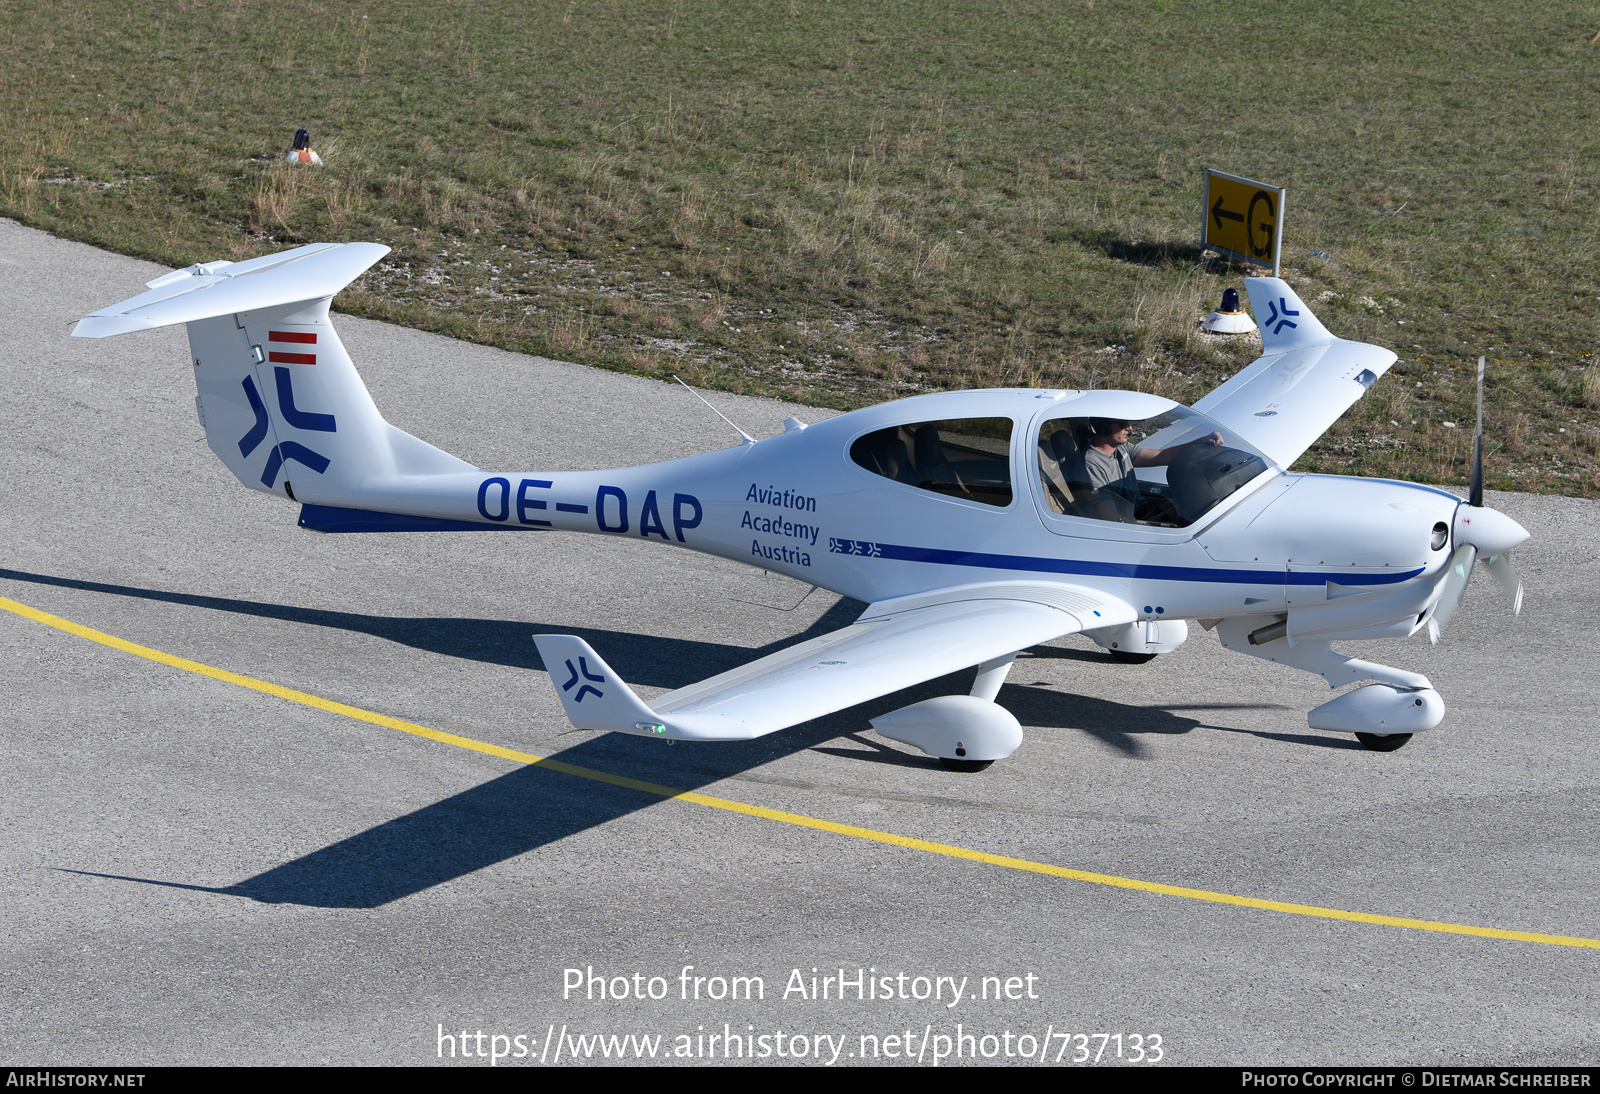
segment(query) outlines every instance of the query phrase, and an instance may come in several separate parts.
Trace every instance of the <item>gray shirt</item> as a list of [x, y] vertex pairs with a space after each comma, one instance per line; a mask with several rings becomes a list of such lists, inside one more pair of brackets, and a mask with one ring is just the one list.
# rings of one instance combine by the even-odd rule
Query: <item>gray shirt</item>
[[1133, 465], [1140, 449], [1136, 444], [1129, 442], [1117, 447], [1110, 456], [1091, 446], [1086, 447], [1083, 453], [1084, 467], [1087, 480], [1093, 489], [1110, 488], [1131, 498], [1138, 497], [1139, 487]]
[[1129, 442], [1119, 446], [1109, 455], [1092, 446], [1086, 447], [1082, 454], [1085, 478], [1093, 489], [1120, 496], [1118, 506], [1122, 519], [1131, 519], [1134, 505], [1138, 500], [1140, 489], [1133, 465], [1140, 450], [1138, 445]]

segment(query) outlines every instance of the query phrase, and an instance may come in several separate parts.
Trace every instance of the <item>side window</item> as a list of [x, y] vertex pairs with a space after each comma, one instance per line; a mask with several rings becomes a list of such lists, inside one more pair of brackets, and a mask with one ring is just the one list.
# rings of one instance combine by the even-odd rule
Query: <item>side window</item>
[[1009, 453], [1013, 422], [1007, 418], [982, 418], [908, 424], [875, 431], [856, 440], [849, 451], [853, 461], [868, 470], [895, 481], [951, 497], [1001, 507], [1009, 505], [1013, 499]]

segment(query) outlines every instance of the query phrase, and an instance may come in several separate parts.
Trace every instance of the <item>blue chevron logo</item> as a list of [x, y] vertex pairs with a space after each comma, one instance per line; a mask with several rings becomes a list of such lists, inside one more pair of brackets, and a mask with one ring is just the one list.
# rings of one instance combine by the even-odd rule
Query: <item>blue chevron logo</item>
[[274, 447], [270, 454], [261, 479], [262, 484], [270, 488], [274, 485], [279, 472], [286, 460], [293, 460], [302, 464], [319, 474], [323, 474], [330, 463], [329, 459], [293, 441], [285, 441]]
[[[561, 686], [563, 691], [570, 691], [579, 681], [580, 669], [575, 668], [571, 659], [567, 659], [565, 663], [572, 677]], [[579, 656], [578, 663], [584, 679], [596, 682], [605, 682], [606, 678], [602, 675], [591, 674], [586, 663], [586, 658]], [[574, 698], [574, 702], [581, 702], [587, 694], [592, 694], [599, 698], [603, 698], [603, 692], [589, 684], [584, 684], [579, 690]]]
[[1264, 325], [1271, 328], [1275, 335], [1281, 333], [1282, 327], [1296, 328], [1298, 324], [1285, 317], [1290, 316], [1298, 316], [1301, 312], [1288, 309], [1286, 298], [1280, 297], [1279, 301], [1275, 302], [1269, 301], [1269, 315]]
[[254, 425], [238, 443], [242, 456], [248, 457], [266, 436], [269, 428], [269, 418], [265, 407], [254, 384], [252, 376], [245, 376], [242, 386], [255, 417]]
[[[336, 432], [336, 421], [333, 415], [306, 412], [295, 407], [290, 372], [286, 368], [276, 367], [275, 377], [280, 409], [287, 424], [297, 429], [309, 431]], [[269, 454], [261, 479], [262, 485], [272, 488], [284, 463], [291, 459], [322, 475], [330, 464], [328, 458], [295, 441], [285, 441], [274, 446]], [[249, 457], [267, 437], [270, 425], [269, 415], [251, 376], [245, 376], [242, 387], [255, 418], [254, 423], [238, 443], [242, 456]]]

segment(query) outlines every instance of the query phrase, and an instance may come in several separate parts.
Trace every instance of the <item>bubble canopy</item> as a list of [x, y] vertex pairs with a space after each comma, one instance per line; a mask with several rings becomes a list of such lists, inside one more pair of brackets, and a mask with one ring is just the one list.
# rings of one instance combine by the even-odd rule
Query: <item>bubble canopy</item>
[[1061, 516], [1172, 528], [1188, 526], [1273, 466], [1267, 458], [1235, 433], [1203, 414], [1161, 397], [1132, 392], [1090, 392], [1060, 402], [1042, 422], [1037, 435], [1038, 474], [1048, 510]]

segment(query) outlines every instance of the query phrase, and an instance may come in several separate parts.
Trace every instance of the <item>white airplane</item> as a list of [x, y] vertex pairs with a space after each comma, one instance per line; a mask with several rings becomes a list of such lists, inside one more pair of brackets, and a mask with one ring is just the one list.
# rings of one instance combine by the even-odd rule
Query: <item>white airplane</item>
[[1442, 720], [1445, 705], [1424, 675], [1335, 653], [1331, 642], [1437, 634], [1457, 606], [1479, 555], [1521, 609], [1521, 585], [1506, 553], [1529, 537], [1517, 522], [1482, 504], [1481, 411], [1469, 499], [1418, 484], [1284, 471], [1392, 365], [1395, 353], [1332, 336], [1283, 280], [1246, 279], [1265, 354], [1193, 406], [1128, 391], [982, 390], [916, 396], [807, 425], [789, 418], [782, 434], [679, 460], [631, 468], [577, 472], [484, 472], [390, 425], [380, 414], [330, 323], [330, 299], [389, 250], [373, 243], [311, 245], [244, 262], [202, 263], [149, 282], [148, 292], [84, 317], [72, 333], [97, 338], [185, 322], [198, 390], [196, 408], [211, 448], [244, 485], [301, 503], [300, 527], [327, 533], [438, 530], [561, 530], [651, 540], [746, 562], [869, 604], [854, 624], [651, 700], [640, 699], [587, 643], [572, 635], [532, 636], [573, 726], [677, 740], [741, 740], [761, 736], [970, 666], [978, 671], [970, 693], [922, 701], [872, 720], [874, 728], [959, 770], [978, 770], [1016, 750], [1023, 737], [1017, 720], [994, 701], [1017, 652], [1076, 631], [1127, 661], [1144, 661], [1181, 645], [1190, 619], [1217, 631], [1226, 649], [1320, 674], [1333, 688], [1368, 680], [1308, 713], [1311, 728], [1354, 733], [1370, 749], [1389, 752]]

